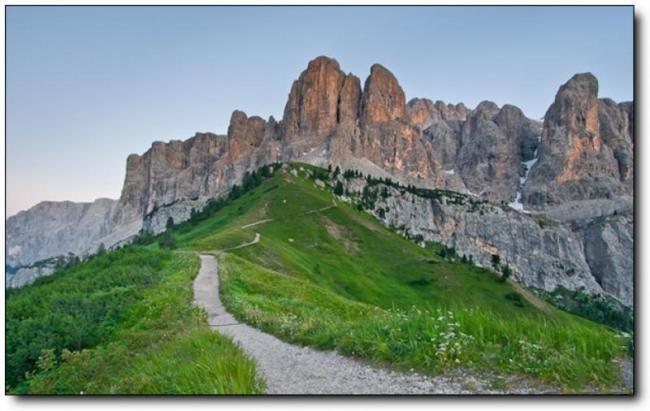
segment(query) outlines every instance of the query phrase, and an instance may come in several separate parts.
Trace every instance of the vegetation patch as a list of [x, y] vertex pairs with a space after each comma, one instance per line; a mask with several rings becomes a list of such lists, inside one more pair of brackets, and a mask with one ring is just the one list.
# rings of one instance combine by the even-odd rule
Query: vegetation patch
[[95, 257], [88, 261], [38, 280], [34, 285], [7, 292], [7, 374], [8, 392], [27, 394], [239, 394], [263, 392], [263, 384], [256, 376], [254, 362], [244, 355], [229, 339], [209, 330], [204, 312], [192, 305], [192, 282], [198, 271], [198, 257], [132, 246]]
[[632, 309], [623, 305], [612, 297], [605, 295], [592, 296], [578, 290], [572, 291], [560, 286], [554, 292], [546, 292], [541, 290], [537, 290], [538, 294], [557, 307], [563, 310], [615, 328], [628, 333], [634, 331], [634, 321]]

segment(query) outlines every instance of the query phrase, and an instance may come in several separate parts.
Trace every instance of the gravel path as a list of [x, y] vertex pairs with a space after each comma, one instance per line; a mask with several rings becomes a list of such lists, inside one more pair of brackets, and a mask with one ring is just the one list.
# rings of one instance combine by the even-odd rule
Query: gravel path
[[463, 385], [446, 377], [427, 377], [415, 373], [405, 374], [369, 366], [359, 361], [342, 356], [334, 352], [317, 351], [310, 348], [295, 346], [284, 342], [273, 336], [241, 323], [226, 311], [219, 297], [218, 262], [216, 257], [201, 255], [201, 267], [194, 284], [194, 296], [195, 304], [205, 309], [208, 315], [208, 322], [212, 330], [232, 337], [257, 363], [258, 371], [265, 380], [268, 394], [424, 394], [465, 393], [469, 392]]
[[253, 245], [259, 242], [261, 237], [259, 233], [255, 233], [255, 237], [252, 241], [243, 243], [239, 245], [227, 249], [221, 250], [224, 251], [229, 251], [234, 250]]

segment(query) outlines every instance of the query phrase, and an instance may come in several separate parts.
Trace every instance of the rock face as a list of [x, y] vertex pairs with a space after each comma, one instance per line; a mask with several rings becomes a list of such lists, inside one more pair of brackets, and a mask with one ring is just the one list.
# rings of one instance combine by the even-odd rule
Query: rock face
[[462, 129], [461, 144], [456, 161], [460, 173], [468, 189], [472, 192], [492, 200], [509, 202], [515, 199], [519, 186], [519, 180], [521, 173], [521, 163], [530, 157], [530, 148], [534, 150], [538, 147], [534, 144], [541, 130], [535, 122], [526, 118], [520, 109], [507, 104], [500, 109], [493, 102], [482, 102], [470, 115]]
[[56, 202], [42, 202], [28, 210], [20, 212], [16, 215], [7, 219], [6, 228], [7, 247], [6, 252], [6, 264], [15, 267], [29, 266], [35, 262], [56, 256], [65, 255], [71, 252], [78, 255], [93, 253], [103, 241], [107, 247], [110, 240], [111, 220], [117, 206], [117, 200], [99, 199], [92, 203]]
[[5, 288], [16, 288], [33, 283], [37, 279], [40, 277], [51, 275], [55, 270], [55, 262], [50, 260], [48, 261], [42, 261], [37, 264], [18, 268], [19, 269], [7, 271], [5, 277]]
[[613, 197], [632, 193], [633, 143], [630, 131], [629, 114], [625, 106], [621, 107], [610, 100], [598, 100], [598, 83], [595, 77], [589, 73], [576, 75], [560, 88], [553, 103], [546, 113], [541, 143], [539, 162], [532, 171], [523, 192], [524, 202], [534, 208], [540, 209], [566, 201]]
[[[133, 154], [128, 157], [125, 181], [120, 199], [120, 208], [136, 210], [141, 217], [152, 212], [155, 208], [173, 203], [180, 199], [193, 199], [213, 193], [227, 176], [227, 171], [217, 166], [217, 160], [224, 160], [228, 151], [229, 141], [227, 137], [208, 133], [197, 135], [186, 141], [172, 141], [168, 143], [154, 142], [149, 150], [141, 156]], [[246, 141], [239, 143], [231, 143], [231, 147], [235, 148], [236, 144], [245, 145]]]
[[327, 136], [333, 132], [339, 122], [339, 107], [340, 97], [346, 77], [335, 60], [322, 56], [310, 62], [307, 68], [293, 84], [284, 112], [283, 125], [284, 137], [289, 140], [298, 138]]
[[367, 124], [375, 122], [383, 123], [405, 118], [406, 114], [405, 96], [403, 91], [397, 80], [391, 72], [379, 64], [376, 64], [371, 67], [370, 74], [365, 83], [363, 96], [361, 103], [361, 120], [362, 124]]
[[408, 102], [398, 80], [386, 67], [373, 65], [362, 89], [359, 77], [342, 71], [337, 60], [322, 56], [312, 60], [291, 87], [281, 122], [233, 111], [227, 135], [200, 133], [185, 141], [155, 142], [143, 155], [130, 154], [120, 200], [99, 200], [92, 204], [42, 203], [7, 220], [7, 263], [17, 268], [70, 252], [80, 255], [93, 252], [102, 242], [107, 247], [127, 241], [143, 228], [157, 233], [165, 229], [166, 220], [183, 221], [210, 198], [221, 194], [243, 178], [244, 173], [273, 162], [298, 161], [320, 166], [334, 165], [420, 187], [451, 190], [468, 194], [485, 208], [482, 215], [454, 203], [431, 203], [421, 199], [387, 200], [385, 224], [402, 225], [432, 240], [443, 242], [483, 262], [497, 252], [513, 266], [517, 278], [527, 284], [546, 289], [561, 285], [572, 289], [583, 288], [589, 292], [608, 292], [628, 304], [632, 298], [633, 210], [633, 104], [598, 98], [598, 82], [590, 73], [576, 75], [560, 88], [542, 123], [526, 117], [518, 107], [484, 101], [474, 109], [416, 97]]
[[593, 276], [604, 291], [619, 298], [625, 305], [631, 305], [633, 300], [633, 275], [634, 253], [633, 218], [631, 214], [616, 215], [599, 218], [590, 222], [580, 229], [583, 235], [582, 242], [584, 247], [585, 257]]
[[[372, 213], [382, 223], [412, 237], [421, 236], [422, 240], [439, 242], [454, 248], [459, 255], [471, 256], [474, 262], [489, 268], [493, 254], [499, 255], [502, 262], [512, 268], [514, 278], [525, 285], [549, 291], [561, 286], [570, 289], [580, 289], [590, 294], [608, 293], [626, 305], [632, 305], [632, 262], [633, 244], [631, 218], [629, 214], [598, 218], [569, 225], [542, 215], [534, 215], [518, 212], [506, 206], [499, 206], [467, 195], [442, 193], [436, 198], [426, 198], [379, 183], [371, 189], [378, 193], [386, 190], [387, 195], [378, 195]], [[365, 179], [346, 180], [346, 189], [361, 193], [366, 185]]]

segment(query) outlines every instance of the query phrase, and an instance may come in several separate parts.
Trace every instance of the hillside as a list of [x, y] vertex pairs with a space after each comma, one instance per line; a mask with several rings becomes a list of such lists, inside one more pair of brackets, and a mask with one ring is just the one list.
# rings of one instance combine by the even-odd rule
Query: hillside
[[432, 242], [423, 247], [380, 225], [357, 204], [348, 204], [332, 195], [335, 185], [325, 170], [302, 164], [285, 166], [268, 179], [253, 175], [247, 179], [249, 187], [212, 216], [194, 219], [171, 230], [181, 250], [211, 251], [221, 259], [222, 297], [227, 307], [241, 320], [292, 342], [338, 351], [378, 363], [434, 374], [448, 371], [457, 367], [525, 376], [572, 390], [593, 389], [611, 389], [621, 384], [618, 361], [627, 349], [627, 340], [615, 331], [555, 309], [520, 286], [509, 281], [504, 282], [490, 269], [478, 267], [466, 258], [449, 257], [452, 251]]

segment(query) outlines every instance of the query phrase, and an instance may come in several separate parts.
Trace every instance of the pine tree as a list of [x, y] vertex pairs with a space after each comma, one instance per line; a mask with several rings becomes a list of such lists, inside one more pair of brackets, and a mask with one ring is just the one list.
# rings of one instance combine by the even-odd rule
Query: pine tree
[[339, 196], [343, 195], [344, 191], [343, 184], [339, 181], [337, 181], [334, 191], [334, 194]]

